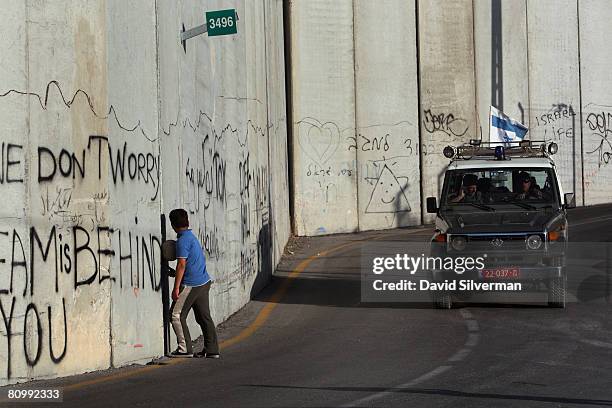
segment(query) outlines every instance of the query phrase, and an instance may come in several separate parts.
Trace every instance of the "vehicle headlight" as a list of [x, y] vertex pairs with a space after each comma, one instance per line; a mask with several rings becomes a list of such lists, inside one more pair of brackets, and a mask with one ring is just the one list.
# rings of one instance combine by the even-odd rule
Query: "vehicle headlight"
[[530, 235], [527, 239], [527, 245], [528, 249], [535, 250], [541, 248], [542, 244], [542, 238], [538, 235]]
[[451, 246], [454, 250], [458, 251], [462, 251], [466, 248], [467, 242], [466, 238], [462, 236], [457, 236], [452, 238], [451, 242]]

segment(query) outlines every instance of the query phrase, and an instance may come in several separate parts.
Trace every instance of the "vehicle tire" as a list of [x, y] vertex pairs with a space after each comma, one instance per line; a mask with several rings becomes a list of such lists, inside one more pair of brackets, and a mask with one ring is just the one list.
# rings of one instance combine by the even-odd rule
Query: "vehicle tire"
[[566, 279], [563, 275], [562, 277], [557, 277], [549, 279], [548, 296], [548, 304], [550, 307], [561, 308], [565, 308], [566, 304]]
[[433, 296], [434, 298], [434, 306], [438, 309], [451, 309], [452, 307], [452, 298], [450, 293], [448, 292], [439, 292], [435, 291]]

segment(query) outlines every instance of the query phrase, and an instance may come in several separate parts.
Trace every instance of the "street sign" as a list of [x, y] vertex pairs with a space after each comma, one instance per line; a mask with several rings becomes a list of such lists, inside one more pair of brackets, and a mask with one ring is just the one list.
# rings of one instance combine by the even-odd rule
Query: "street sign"
[[226, 10], [222, 10], [206, 12], [206, 23], [208, 36], [216, 36], [233, 34], [237, 34], [236, 13], [235, 9], [228, 9]]

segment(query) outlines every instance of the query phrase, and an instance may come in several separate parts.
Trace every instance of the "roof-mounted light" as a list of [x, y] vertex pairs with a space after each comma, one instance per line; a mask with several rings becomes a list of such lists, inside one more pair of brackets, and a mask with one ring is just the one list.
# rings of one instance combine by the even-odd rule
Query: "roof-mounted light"
[[450, 146], [446, 146], [443, 150], [443, 154], [445, 157], [450, 159], [451, 158], [455, 155], [455, 150], [454, 148]]
[[477, 139], [470, 139], [469, 144], [472, 146], [480, 146], [481, 144], [481, 140]]
[[496, 145], [494, 154], [497, 159], [499, 160], [503, 160], [505, 157], [505, 151], [503, 146], [497, 146]]
[[552, 142], [548, 145], [548, 153], [552, 155], [557, 153], [558, 151], [558, 146], [556, 143]]

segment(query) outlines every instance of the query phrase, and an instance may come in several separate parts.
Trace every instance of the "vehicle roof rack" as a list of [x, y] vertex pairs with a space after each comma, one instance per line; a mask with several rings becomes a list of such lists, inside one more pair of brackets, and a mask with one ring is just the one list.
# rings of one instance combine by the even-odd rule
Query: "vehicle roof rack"
[[479, 140], [471, 140], [470, 142], [456, 147], [448, 146], [444, 149], [444, 155], [448, 158], [454, 158], [467, 160], [476, 157], [485, 159], [487, 158], [499, 160], [503, 160], [513, 158], [549, 158], [558, 151], [558, 145], [553, 142], [549, 142], [541, 140], [525, 140], [518, 142], [510, 142], [506, 143], [494, 142], [483, 142]]

